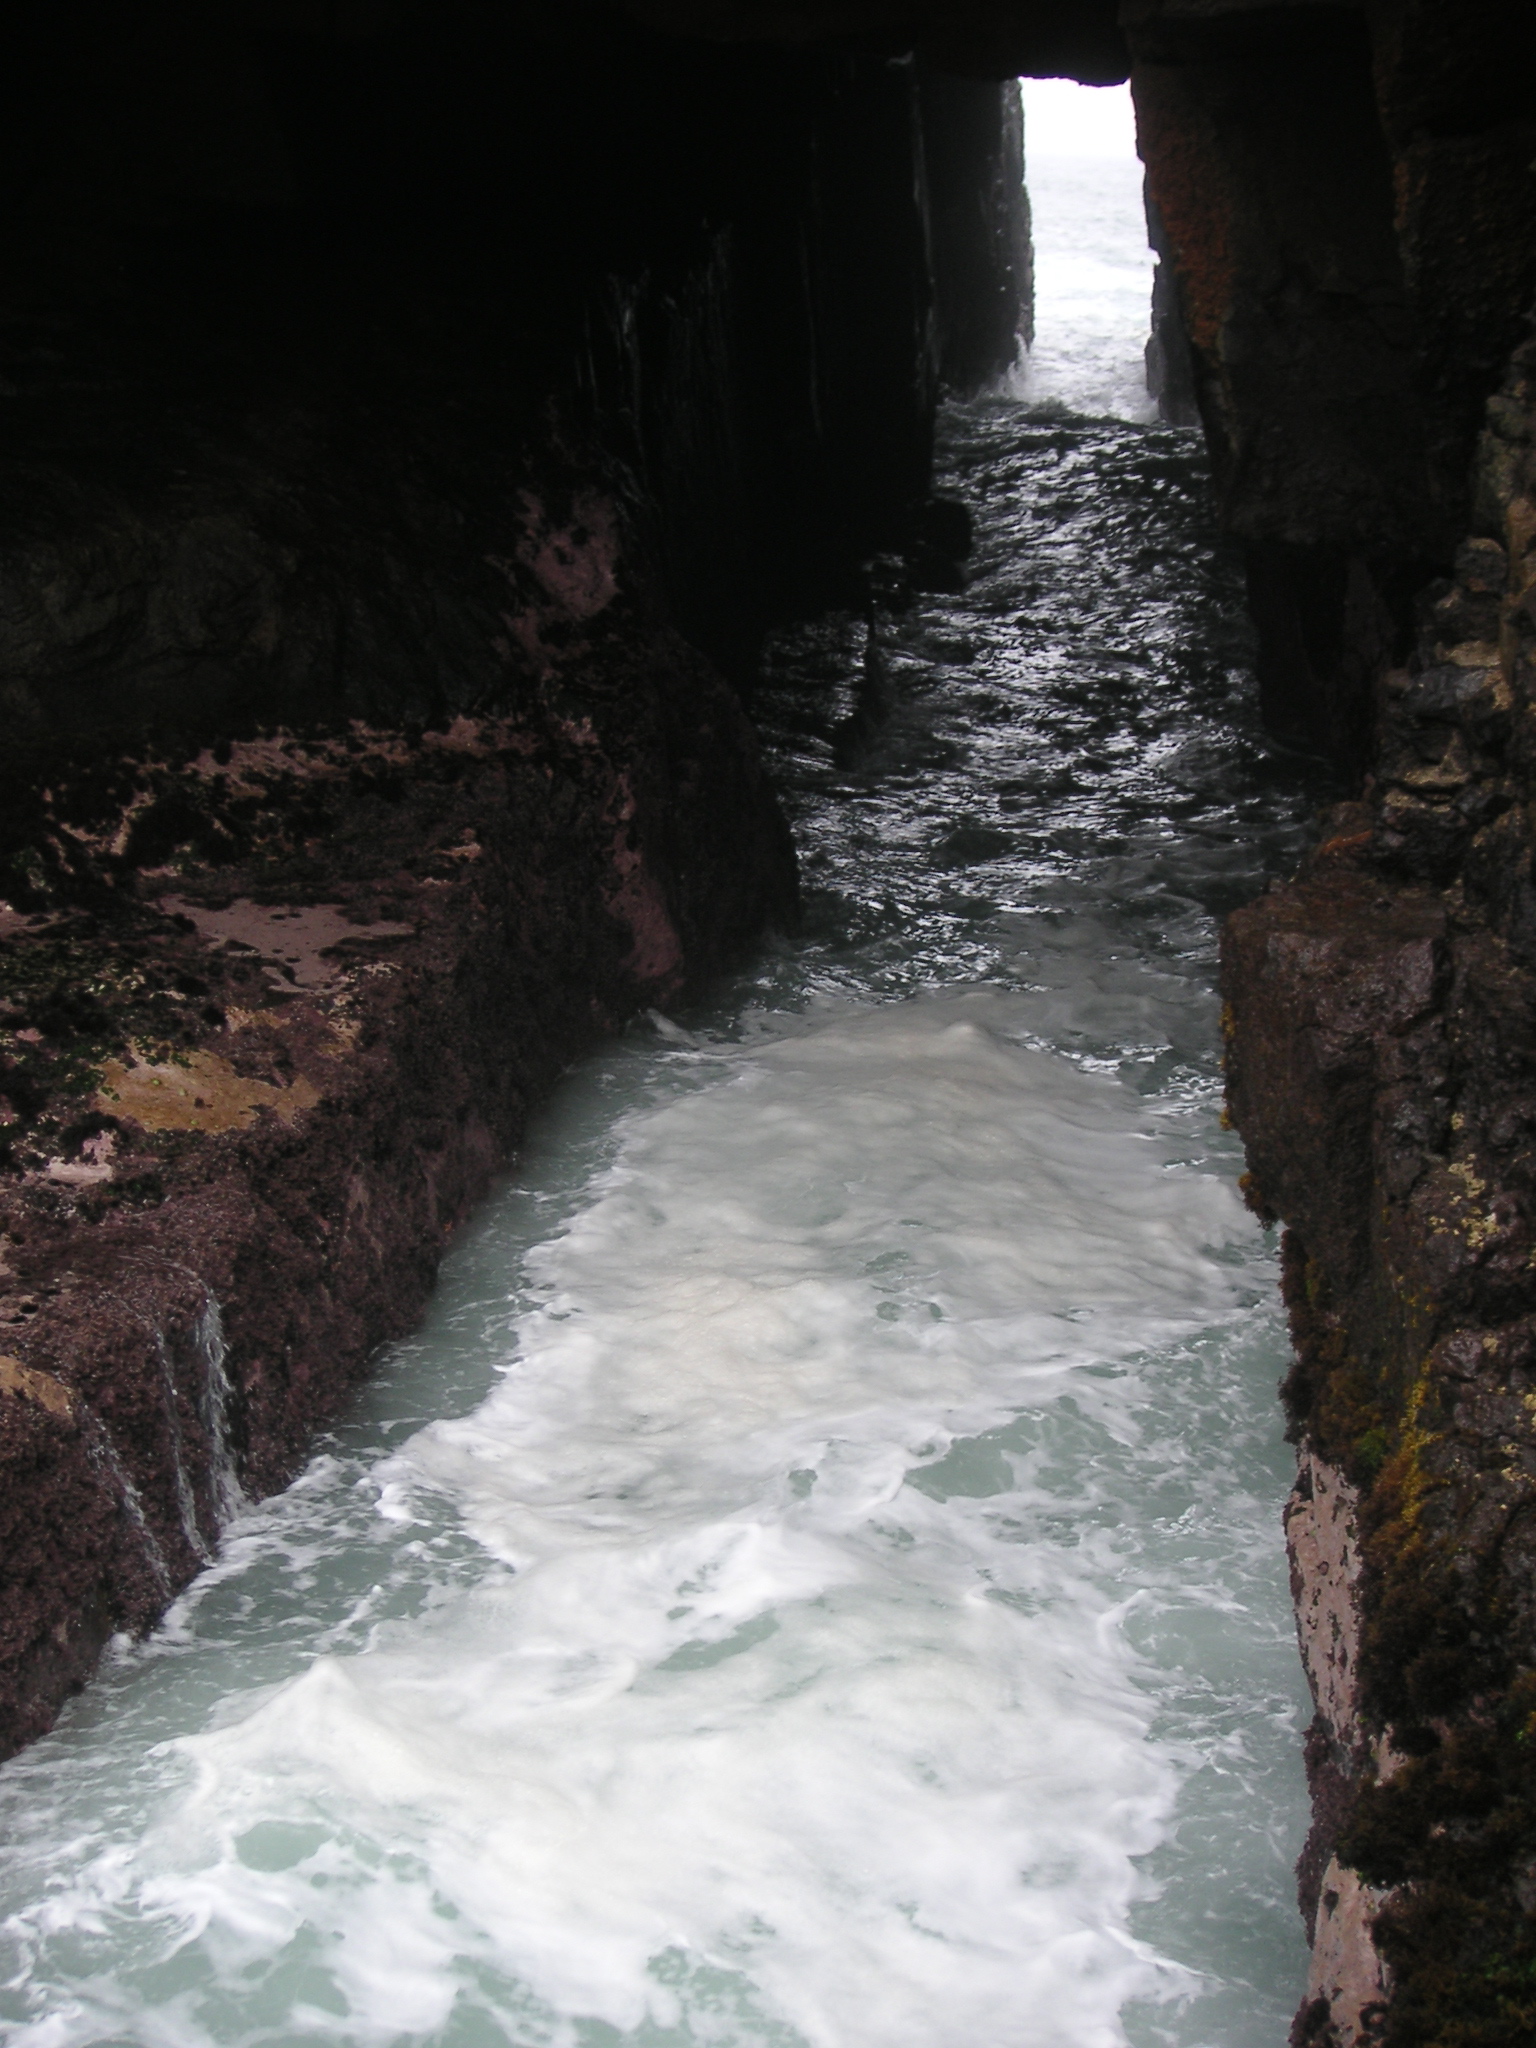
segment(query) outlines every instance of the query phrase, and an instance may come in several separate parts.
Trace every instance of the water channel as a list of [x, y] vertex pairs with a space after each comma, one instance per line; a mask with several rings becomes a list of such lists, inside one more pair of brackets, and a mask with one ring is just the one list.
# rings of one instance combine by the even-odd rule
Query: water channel
[[121, 1645], [54, 1734], [0, 1772], [0, 2029], [16, 2046], [543, 2048], [1280, 2048], [1305, 1966], [1290, 1869], [1305, 1825], [1299, 1742], [1306, 1718], [1277, 1523], [1290, 1468], [1273, 1391], [1285, 1363], [1270, 1244], [1238, 1201], [1238, 1145], [1220, 1126], [1215, 922], [1296, 857], [1318, 794], [1260, 735], [1237, 577], [1215, 544], [1199, 437], [1149, 423], [1125, 361], [1086, 369], [1091, 307], [1129, 290], [1080, 217], [1057, 251], [1088, 336], [1038, 349], [1031, 383], [945, 414], [940, 487], [971, 505], [978, 533], [966, 591], [901, 600], [895, 567], [876, 568], [871, 603], [775, 635], [755, 702], [800, 844], [808, 915], [695, 1014], [651, 1018], [572, 1073], [506, 1185], [451, 1253], [431, 1312], [287, 1494], [241, 1513], [212, 1565], [147, 1643]]

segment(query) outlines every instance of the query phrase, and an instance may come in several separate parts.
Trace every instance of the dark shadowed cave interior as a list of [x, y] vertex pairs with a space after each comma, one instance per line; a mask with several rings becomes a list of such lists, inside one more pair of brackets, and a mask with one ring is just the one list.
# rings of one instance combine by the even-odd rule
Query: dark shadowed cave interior
[[[1245, 575], [1264, 723], [1280, 747], [1326, 765], [1339, 796], [1300, 874], [1231, 916], [1224, 941], [1229, 1110], [1247, 1148], [1250, 1205], [1287, 1228], [1283, 1279], [1297, 1358], [1284, 1397], [1303, 1472], [1290, 1517], [1293, 1587], [1317, 1715], [1306, 1743], [1315, 1825], [1300, 1874], [1318, 1957], [1295, 2048], [1463, 2048], [1536, 2038], [1536, 611], [1536, 13], [1498, 0], [964, 0], [566, 0], [152, 0], [134, 9], [60, 0], [13, 21], [0, 78], [0, 436], [0, 1753], [42, 1735], [117, 1631], [146, 1631], [199, 1568], [177, 1482], [218, 1522], [206, 1316], [215, 1301], [241, 1486], [254, 1498], [284, 1486], [380, 1346], [419, 1318], [445, 1244], [519, 1144], [529, 1112], [580, 1049], [705, 985], [796, 909], [795, 855], [752, 729], [754, 662], [769, 626], [859, 598], [877, 554], [919, 591], [964, 578], [968, 515], [931, 488], [937, 415], [1007, 373], [1032, 330], [1031, 250], [1017, 79], [1132, 82], [1157, 275], [1151, 352], [1165, 420], [1203, 427], [1220, 527]], [[273, 998], [260, 933], [281, 916], [354, 972], [343, 1008]], [[163, 1562], [152, 1571], [100, 1451], [106, 1430]], [[208, 938], [242, 904], [239, 948]]]

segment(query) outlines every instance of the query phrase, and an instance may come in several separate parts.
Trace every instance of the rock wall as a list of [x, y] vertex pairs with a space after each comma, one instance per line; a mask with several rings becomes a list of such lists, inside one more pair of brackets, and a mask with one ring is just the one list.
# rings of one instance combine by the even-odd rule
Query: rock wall
[[673, 1004], [794, 905], [794, 859], [738, 701], [703, 658], [650, 611], [627, 577], [613, 505], [584, 496], [569, 527], [532, 508], [508, 548], [537, 593], [502, 628], [540, 670], [518, 706], [413, 730], [350, 721], [330, 734], [282, 732], [185, 750], [91, 758], [38, 794], [38, 846], [58, 856], [4, 916], [0, 982], [0, 1746], [8, 1750], [43, 1729], [113, 1629], [146, 1627], [207, 1557], [239, 1492], [260, 1496], [290, 1477], [316, 1427], [335, 1415], [376, 1346], [418, 1315], [445, 1242], [517, 1144], [528, 1111], [578, 1050], [646, 1004]]
[[1034, 338], [1034, 284], [1029, 201], [1024, 181], [1024, 141], [1021, 96], [1012, 82], [1001, 92], [994, 83], [929, 72], [919, 80], [923, 147], [933, 234], [936, 329], [941, 379], [949, 390], [967, 396], [997, 377]]
[[1530, 811], [1536, 755], [1536, 343], [1523, 344], [1489, 413], [1476, 464], [1476, 528], [1457, 553], [1454, 577], [1429, 587], [1409, 662], [1383, 672], [1376, 764], [1361, 801], [1338, 806], [1302, 875], [1229, 919], [1224, 942], [1231, 1110], [1247, 1146], [1254, 1206], [1286, 1221], [1285, 1279], [1298, 1360], [1284, 1392], [1303, 1463], [1288, 1522], [1302, 1640], [1319, 1712], [1307, 1743], [1316, 1825], [1301, 1869], [1303, 1905], [1317, 1930], [1311, 1988], [1293, 2039], [1299, 2044], [1517, 2042], [1536, 2028], [1536, 1082], [1536, 832]]
[[[39, 491], [71, 533], [119, 512], [69, 492], [162, 487], [172, 523], [218, 495], [248, 519], [270, 509], [294, 515], [289, 551], [307, 559], [388, 500], [409, 522], [412, 485], [450, 500], [458, 477], [474, 501], [486, 468], [563, 437], [601, 445], [631, 469], [653, 568], [680, 624], [708, 638], [727, 614], [784, 600], [814, 563], [892, 540], [924, 491], [939, 370], [934, 245], [915, 68], [858, 51], [761, 52], [666, 42], [600, 10], [576, 9], [544, 21], [463, 0], [427, 7], [179, 9], [165, 1], [126, 19], [115, 9], [39, 10], [51, 33], [7, 81], [36, 100], [16, 130], [0, 360], [20, 473], [8, 524], [23, 538]], [[144, 583], [138, 560], [100, 563], [115, 589]], [[232, 553], [228, 537], [187, 538], [183, 554]], [[397, 441], [424, 473], [409, 482], [390, 467]], [[1001, 88], [979, 88], [997, 131]]]
[[1371, 4], [1235, 6], [1220, 0], [1127, 0], [1124, 11], [1150, 199], [1180, 303], [1164, 315], [1188, 337], [1195, 399], [1211, 447], [1225, 526], [1245, 547], [1267, 719], [1278, 734], [1362, 772], [1373, 744], [1373, 679], [1385, 660], [1404, 658], [1412, 638], [1412, 594], [1449, 562], [1468, 521], [1468, 466], [1484, 403], [1498, 383], [1536, 292], [1536, 123], [1519, 80], [1536, 60], [1536, 20], [1495, 0], [1452, 9], [1444, 0], [1371, 0]]
[[1522, 85], [1536, 55], [1536, 20], [1528, 11], [1417, 0], [1249, 8], [1197, 0], [1130, 0], [1125, 11], [1149, 192], [1164, 261], [1164, 354], [1187, 341], [1195, 401], [1212, 449], [1225, 523], [1246, 551], [1267, 718], [1282, 739], [1330, 758], [1358, 799], [1336, 807], [1302, 873], [1230, 919], [1223, 939], [1230, 1110], [1246, 1144], [1253, 1206], [1286, 1225], [1284, 1273], [1297, 1359], [1283, 1393], [1300, 1459], [1287, 1525], [1301, 1646], [1318, 1711], [1306, 1743], [1315, 1824], [1297, 1874], [1314, 1956], [1294, 2048], [1514, 2043], [1536, 2038], [1536, 1646], [1532, 1599], [1536, 1494], [1536, 1214], [1531, 1183], [1536, 947], [1530, 935], [1536, 593], [1536, 348], [1525, 338], [1536, 289], [1536, 126]]

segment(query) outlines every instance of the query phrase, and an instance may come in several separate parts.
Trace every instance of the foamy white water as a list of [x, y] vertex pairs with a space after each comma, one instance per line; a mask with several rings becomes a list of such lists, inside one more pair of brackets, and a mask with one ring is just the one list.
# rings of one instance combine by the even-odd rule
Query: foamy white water
[[[561, 1233], [526, 1256], [541, 1302], [516, 1319], [500, 1388], [465, 1419], [432, 1425], [367, 1475], [379, 1515], [402, 1531], [460, 1525], [487, 1560], [469, 1588], [433, 1587], [430, 1614], [370, 1630], [365, 1651], [321, 1654], [273, 1693], [227, 1700], [214, 1728], [173, 1738], [140, 1844], [97, 1852], [30, 1917], [33, 1938], [129, 1916], [166, 1992], [132, 2038], [182, 2043], [237, 2038], [209, 2014], [257, 1978], [286, 2027], [339, 2024], [349, 2040], [446, 2039], [466, 2008], [514, 2038], [802, 2041], [813, 2044], [1114, 2044], [1126, 2001], [1179, 1990], [1187, 1976], [1129, 1931], [1141, 1857], [1166, 1835], [1181, 1772], [1148, 1738], [1154, 1711], [1123, 1629], [1131, 1592], [1093, 1457], [1139, 1455], [1157, 1356], [1251, 1308], [1260, 1246], [1226, 1176], [1190, 1161], [1186, 1109], [1131, 1100], [1121, 1083], [1026, 1046], [1035, 1007], [1019, 995], [983, 990], [762, 1028], [765, 1042], [685, 1061], [671, 1100], [627, 1115], [616, 1154]], [[40, 2044], [100, 2039], [102, 1987], [85, 1985], [17, 2038]], [[1051, 1470], [1080, 1447], [1071, 1545], [1044, 1536], [1065, 1505]]]
[[1037, 305], [1035, 342], [1014, 378], [1018, 395], [1033, 405], [1057, 404], [1074, 413], [1146, 423], [1157, 415], [1146, 386], [1145, 359], [1154, 258], [1147, 245], [1142, 197], [1142, 166], [1134, 157], [1030, 156], [1027, 160], [1027, 180], [1033, 206]]
[[1122, 2048], [1279, 2048], [1303, 1966], [1289, 1870], [1304, 1819], [1298, 1743], [1305, 1716], [1276, 1521], [1288, 1464], [1272, 1393], [1284, 1360], [1268, 1247], [1236, 1197], [1237, 1148], [1220, 1129], [1211, 915], [1293, 847], [1304, 800], [1253, 733], [1240, 633], [1200, 527], [1198, 451], [1181, 432], [1043, 423], [998, 402], [952, 415], [945, 463], [981, 522], [972, 590], [881, 620], [884, 708], [861, 721], [866, 622], [835, 615], [780, 638], [761, 702], [806, 858], [809, 921], [698, 1015], [648, 1024], [574, 1073], [510, 1184], [453, 1253], [422, 1336], [393, 1350], [357, 1413], [285, 1496], [246, 1513], [157, 1637], [120, 1653], [53, 1736], [0, 1771], [0, 2021], [18, 2048], [324, 2043], [575, 2048]]

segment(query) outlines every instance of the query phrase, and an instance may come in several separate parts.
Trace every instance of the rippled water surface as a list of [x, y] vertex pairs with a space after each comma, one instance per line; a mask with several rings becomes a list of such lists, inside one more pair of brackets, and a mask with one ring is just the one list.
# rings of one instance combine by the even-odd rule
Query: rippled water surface
[[0, 2021], [17, 2044], [569, 2044], [569, 2048], [1112, 2048], [1121, 2042], [1279, 2048], [1303, 1969], [1290, 1870], [1303, 1830], [1300, 1683], [1277, 1522], [1288, 1470], [1273, 1393], [1283, 1362], [1269, 1247], [1236, 1198], [1237, 1147], [1220, 1129], [1214, 920], [1296, 856], [1312, 798], [1258, 736], [1237, 590], [1210, 543], [1200, 451], [1189, 434], [991, 400], [947, 417], [944, 484], [978, 512], [969, 589], [902, 602], [898, 571], [877, 564], [870, 607], [777, 635], [757, 702], [801, 846], [808, 917], [700, 1013], [652, 1020], [572, 1074], [513, 1178], [452, 1253], [431, 1315], [288, 1494], [249, 1511], [152, 1641], [123, 1648], [54, 1735], [0, 1772]]

